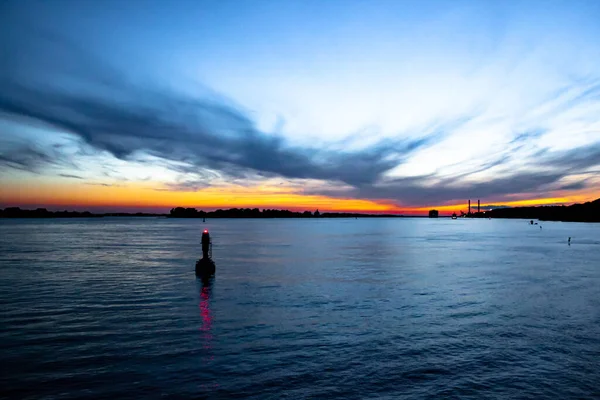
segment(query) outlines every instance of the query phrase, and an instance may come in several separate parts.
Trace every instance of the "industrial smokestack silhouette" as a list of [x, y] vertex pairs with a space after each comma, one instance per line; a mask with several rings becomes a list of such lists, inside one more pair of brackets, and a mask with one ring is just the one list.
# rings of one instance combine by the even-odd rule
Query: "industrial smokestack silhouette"
[[466, 214], [470, 215], [471, 213], [471, 202], [469, 198], [468, 203], [468, 213]]
[[477, 212], [480, 213], [480, 201], [478, 198], [478, 201]]

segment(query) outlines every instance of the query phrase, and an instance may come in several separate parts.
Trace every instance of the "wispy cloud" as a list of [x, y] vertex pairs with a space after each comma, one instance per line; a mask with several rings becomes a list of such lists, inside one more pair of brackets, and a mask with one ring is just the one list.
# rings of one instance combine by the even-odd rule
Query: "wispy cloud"
[[69, 174], [59, 174], [59, 176], [67, 178], [78, 179], [82, 180], [86, 178], [84, 178], [80, 176]]
[[[102, 71], [97, 65], [88, 76], [79, 68], [79, 81], [75, 91], [72, 82], [52, 86], [39, 83], [37, 77], [24, 75], [26, 71], [37, 71], [30, 64], [13, 75], [6, 69], [0, 84], [0, 110], [7, 115], [36, 124], [43, 123], [57, 130], [75, 135], [91, 147], [111, 154], [118, 159], [129, 160], [139, 151], [174, 163], [168, 167], [183, 173], [199, 173], [207, 168], [232, 177], [244, 177], [251, 173], [266, 177], [277, 176], [293, 179], [313, 179], [338, 181], [357, 186], [375, 183], [382, 174], [401, 163], [411, 154], [433, 142], [445, 133], [441, 131], [423, 137], [392, 139], [385, 139], [365, 148], [352, 151], [334, 151], [321, 148], [293, 146], [280, 136], [259, 131], [251, 119], [240, 111], [225, 104], [131, 83], [111, 70]], [[31, 169], [44, 162], [56, 162], [57, 156], [29, 149], [20, 149], [11, 157], [4, 155], [5, 165]], [[81, 52], [70, 54], [84, 67], [90, 63]], [[93, 91], [88, 88], [101, 89]]]
[[[132, 89], [127, 95], [144, 101], [123, 103], [88, 95], [54, 91], [49, 89], [31, 88], [16, 84], [3, 86], [0, 95], [0, 109], [5, 113], [43, 123], [78, 136], [89, 145], [108, 152], [117, 158], [126, 160], [136, 152], [142, 151], [163, 159], [186, 163], [195, 168], [210, 168], [232, 176], [241, 176], [248, 170], [261, 173], [267, 176], [336, 180], [355, 185], [375, 182], [383, 173], [401, 163], [407, 156], [435, 140], [436, 136], [413, 139], [386, 139], [363, 150], [343, 152], [333, 152], [321, 149], [290, 146], [283, 138], [259, 132], [247, 118], [235, 110], [172, 94]], [[27, 156], [22, 155], [14, 163], [29, 166], [36, 162], [52, 161], [47, 154], [30, 150]]]
[[93, 186], [112, 187], [121, 187], [124, 185], [109, 183], [101, 183], [87, 182], [86, 185]]
[[77, 169], [77, 167], [70, 158], [58, 149], [52, 147], [43, 149], [39, 148], [33, 143], [24, 143], [14, 144], [2, 143], [3, 145], [0, 151], [0, 168], [10, 168], [23, 171], [38, 173], [49, 167], [67, 167], [71, 169]]
[[[573, 191], [589, 188], [590, 180], [564, 180], [591, 171], [600, 163], [600, 141], [596, 140], [567, 150], [557, 150], [544, 147], [544, 142], [553, 129], [541, 123], [528, 123], [511, 133], [503, 145], [473, 160], [465, 167], [463, 162], [436, 165], [435, 171], [414, 176], [395, 176], [391, 172], [427, 150], [456, 140], [453, 134], [477, 120], [491, 119], [492, 114], [484, 107], [457, 117], [449, 117], [424, 126], [421, 130], [370, 140], [367, 146], [355, 146], [356, 138], [311, 146], [295, 144], [283, 135], [260, 130], [250, 114], [224, 100], [208, 97], [197, 97], [152, 85], [137, 83], [100, 62], [80, 48], [52, 35], [38, 34], [27, 36], [27, 47], [9, 46], [3, 52], [9, 62], [0, 63], [0, 112], [5, 118], [74, 135], [83, 145], [77, 154], [69, 153], [59, 146], [41, 148], [33, 142], [0, 150], [0, 167], [40, 173], [47, 166], [66, 166], [76, 171], [75, 157], [85, 155], [84, 148], [128, 162], [159, 165], [181, 176], [158, 190], [198, 191], [217, 183], [227, 182], [239, 184], [280, 177], [289, 182], [307, 182], [302, 193], [336, 197], [387, 200], [409, 205], [440, 204], [476, 196], [500, 201], [514, 194], [547, 193], [558, 190]], [[583, 105], [600, 105], [600, 83], [592, 79], [579, 82], [578, 86], [558, 91], [544, 103], [531, 110], [536, 117], [554, 118], [558, 110], [571, 110]], [[482, 144], [480, 130], [462, 132], [461, 139], [468, 138], [462, 152]], [[42, 48], [49, 53], [48, 46], [58, 47], [54, 53], [66, 56], [45, 64], [32, 50]], [[59, 173], [64, 178], [85, 179], [77, 174]], [[114, 186], [107, 183], [87, 183], [91, 185]], [[119, 171], [103, 172], [111, 177]], [[452, 151], [461, 151], [461, 147], [455, 146]], [[432, 165], [437, 156], [433, 150]]]
[[584, 173], [591, 167], [600, 163], [600, 142], [592, 146], [585, 146], [567, 151], [555, 152], [544, 152], [544, 156], [537, 160], [537, 164], [531, 166], [534, 170], [514, 171], [506, 176], [498, 177], [493, 177], [482, 182], [471, 182], [462, 180], [467, 176], [477, 173], [489, 167], [502, 164], [502, 158], [484, 167], [471, 172], [440, 180], [434, 175], [406, 178], [398, 178], [360, 187], [337, 189], [320, 189], [315, 193], [328, 195], [334, 197], [345, 197], [349, 196], [368, 199], [389, 199], [396, 200], [401, 199], [403, 203], [408, 205], [439, 204], [455, 201], [462, 201], [469, 198], [478, 197], [484, 199], [504, 199], [515, 194], [525, 194], [534, 193], [538, 196], [545, 195], [558, 190], [562, 191], [579, 190], [588, 188], [590, 182], [585, 179], [569, 183], [561, 184], [562, 180], [567, 177]]

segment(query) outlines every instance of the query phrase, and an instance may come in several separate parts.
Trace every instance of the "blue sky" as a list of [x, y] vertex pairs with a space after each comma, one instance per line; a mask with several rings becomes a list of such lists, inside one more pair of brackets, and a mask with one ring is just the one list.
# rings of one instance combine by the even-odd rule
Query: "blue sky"
[[[87, 182], [114, 184], [125, 181], [152, 180], [161, 188], [198, 191], [209, 186], [282, 184], [308, 194], [391, 201], [399, 205], [444, 204], [475, 195], [493, 202], [540, 198], [591, 198], [599, 192], [600, 149], [600, 2], [402, 1], [63, 1], [4, 1], [1, 10], [2, 49], [7, 56], [0, 66], [0, 84], [5, 86], [0, 123], [4, 144], [0, 180], [69, 179], [66, 175], [80, 176]], [[217, 157], [198, 143], [208, 134], [226, 155]], [[127, 116], [106, 113], [108, 108], [129, 110]], [[58, 94], [65, 104], [49, 107]], [[150, 122], [160, 112], [160, 130]], [[100, 104], [104, 113], [89, 111]]]

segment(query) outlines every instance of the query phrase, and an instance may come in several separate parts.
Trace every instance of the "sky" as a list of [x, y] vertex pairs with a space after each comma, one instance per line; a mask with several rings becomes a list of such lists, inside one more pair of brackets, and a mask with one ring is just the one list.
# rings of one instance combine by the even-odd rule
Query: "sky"
[[0, 207], [165, 212], [176, 206], [210, 209], [237, 207], [417, 214], [434, 207], [444, 213], [467, 211], [467, 199], [480, 200], [483, 207], [562, 204], [595, 200], [600, 192], [600, 1], [422, 1], [380, 0], [224, 1], [84, 0], [0, 1]]

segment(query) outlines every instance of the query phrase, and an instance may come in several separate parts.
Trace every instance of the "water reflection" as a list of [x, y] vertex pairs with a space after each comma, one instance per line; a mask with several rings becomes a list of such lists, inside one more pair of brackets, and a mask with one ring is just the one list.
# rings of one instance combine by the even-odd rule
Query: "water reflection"
[[212, 282], [203, 280], [202, 283], [200, 295], [200, 301], [199, 306], [202, 323], [200, 328], [199, 328], [202, 333], [203, 347], [204, 349], [211, 350], [212, 348], [212, 316], [210, 308], [210, 298], [212, 287]]
[[[102, 218], [87, 220], [0, 220], [0, 364], [12, 366], [3, 369], [2, 392], [6, 398], [57, 398], [61, 392], [67, 397], [123, 397], [137, 389], [176, 398], [268, 398], [282, 392], [298, 398], [344, 398], [360, 392], [379, 398], [408, 397], [448, 398], [471, 392], [472, 397], [505, 398], [598, 398], [600, 333], [600, 262], [599, 225], [544, 222], [543, 234], [518, 220], [444, 219], [335, 220], [331, 219], [215, 220], [204, 226], [219, 233], [218, 250], [219, 275], [206, 285], [194, 276], [191, 259], [198, 246], [188, 239], [198, 233], [198, 220]], [[563, 246], [571, 235], [571, 248]]]

